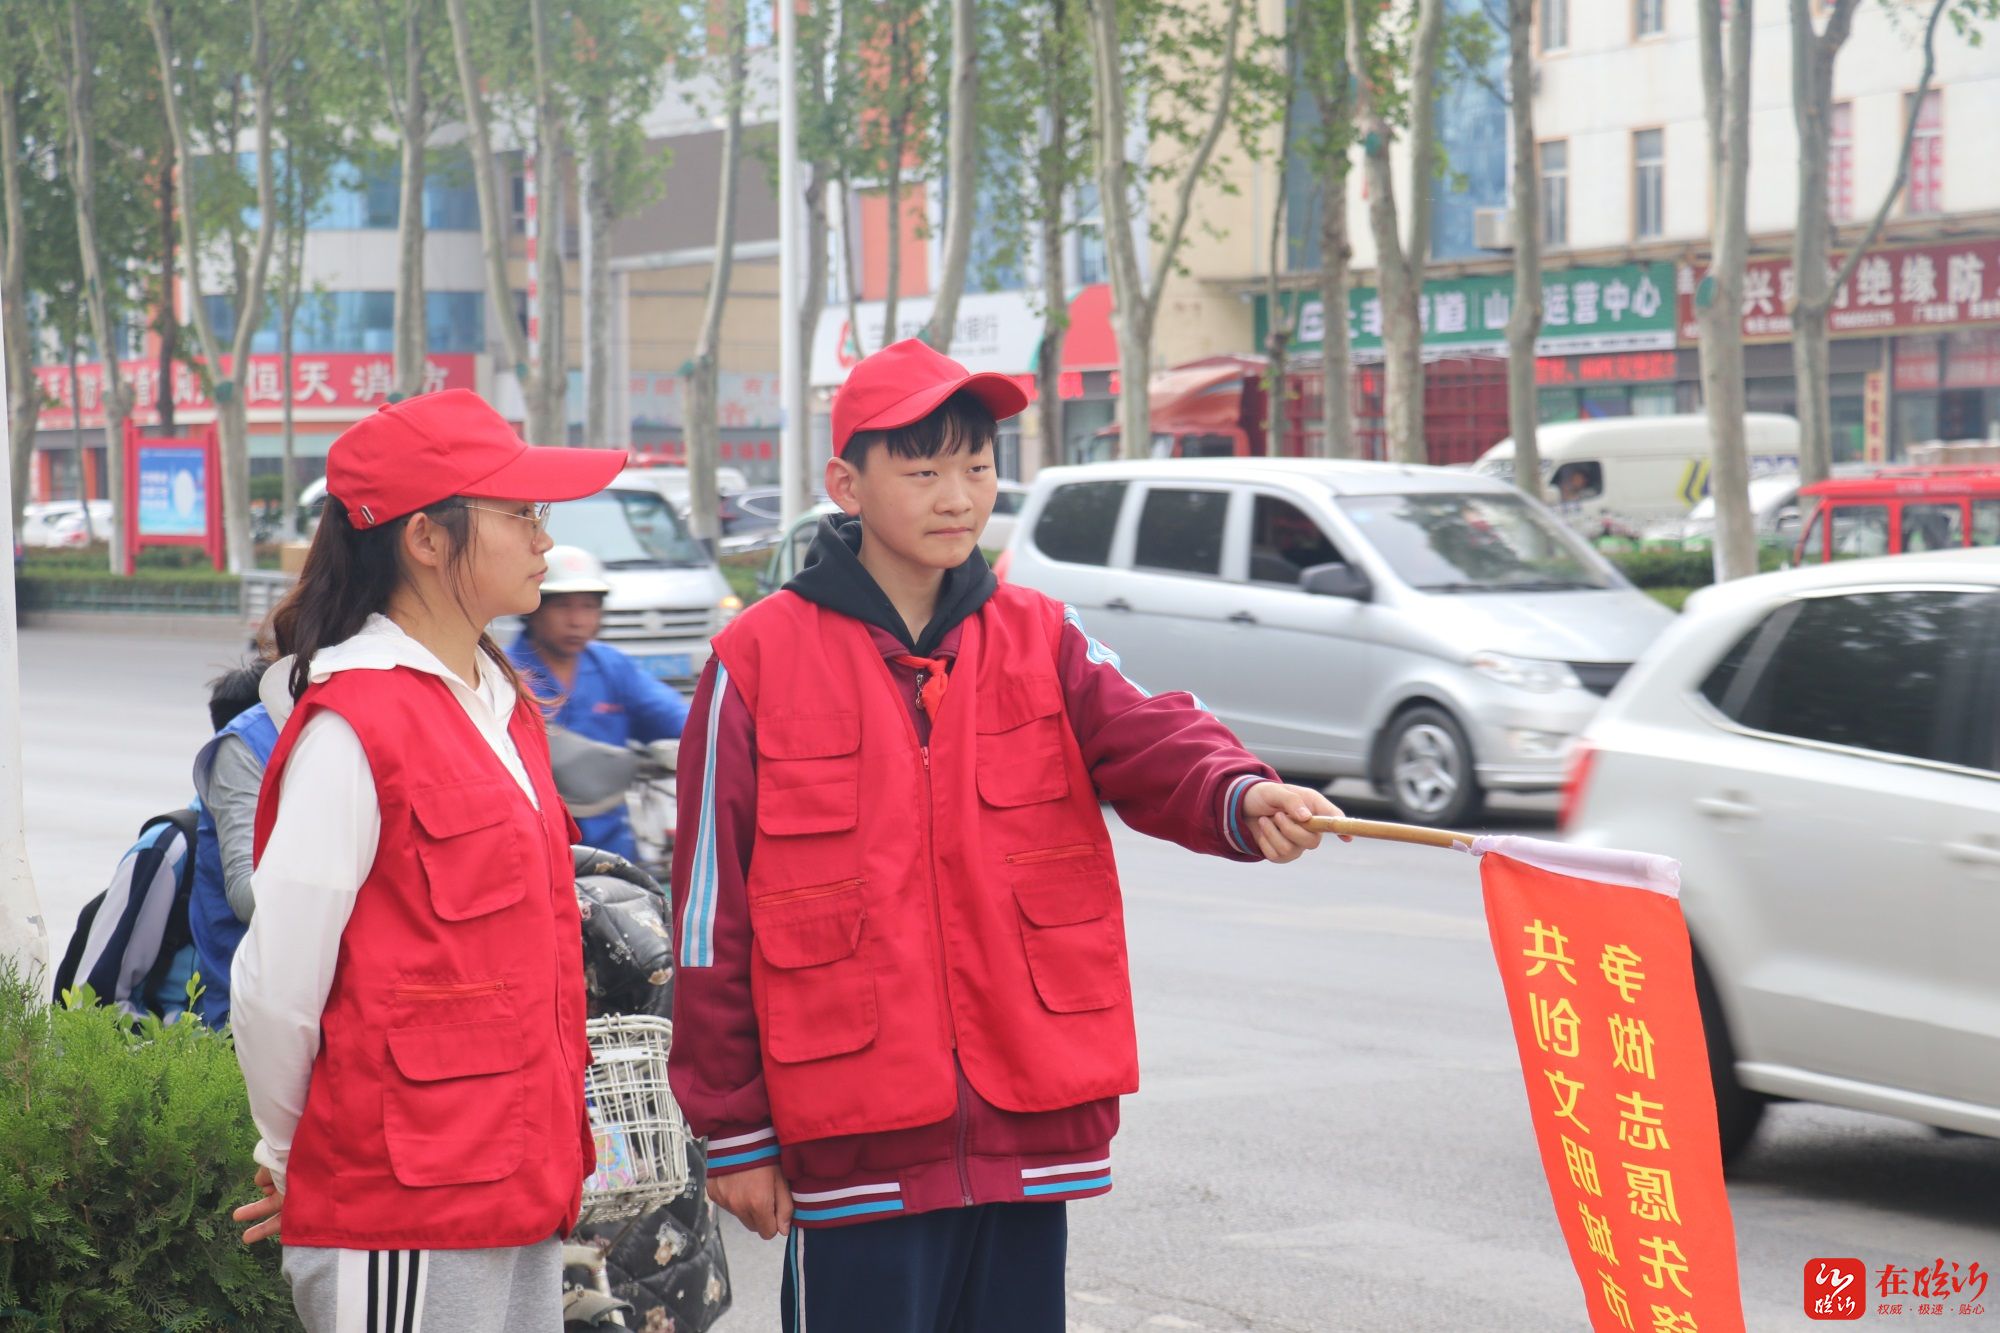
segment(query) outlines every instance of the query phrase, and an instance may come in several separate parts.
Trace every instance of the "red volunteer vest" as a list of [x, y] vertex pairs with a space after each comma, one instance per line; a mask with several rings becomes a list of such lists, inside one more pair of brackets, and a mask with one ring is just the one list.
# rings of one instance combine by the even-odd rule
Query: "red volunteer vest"
[[786, 1142], [931, 1125], [955, 1112], [954, 1047], [972, 1088], [996, 1107], [1023, 1114], [1066, 1108], [1137, 1090], [1137, 1057], [1118, 884], [1110, 841], [1083, 757], [1070, 728], [1055, 667], [1062, 608], [1038, 594], [1004, 584], [961, 632], [960, 650], [926, 753], [882, 655], [862, 623], [784, 592], [760, 602], [715, 640], [714, 648], [754, 716], [757, 757], [757, 830], [747, 887], [754, 942], [751, 982], [774, 1126]]
[[505, 1247], [534, 1243], [571, 1228], [595, 1153], [584, 1106], [581, 1074], [587, 1062], [579, 912], [575, 898], [568, 815], [551, 779], [545, 730], [532, 706], [518, 705], [508, 727], [539, 795], [538, 813], [440, 678], [401, 668], [339, 673], [304, 694], [268, 764], [254, 834], [259, 858], [274, 826], [283, 770], [307, 720], [326, 709], [351, 724], [368, 757], [382, 812], [379, 851], [341, 940], [305, 1109], [290, 1155], [283, 1239], [292, 1244], [376, 1249]]

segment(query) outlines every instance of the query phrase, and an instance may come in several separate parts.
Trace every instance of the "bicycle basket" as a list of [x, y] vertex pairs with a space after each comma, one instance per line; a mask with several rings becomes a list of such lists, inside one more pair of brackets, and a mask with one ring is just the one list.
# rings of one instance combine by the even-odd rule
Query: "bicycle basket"
[[620, 1014], [591, 1019], [585, 1026], [594, 1061], [586, 1072], [585, 1093], [596, 1144], [597, 1168], [585, 1182], [581, 1221], [602, 1222], [634, 1216], [653, 1209], [682, 1194], [690, 1180], [687, 1155], [691, 1136], [668, 1085], [668, 1056], [672, 1035], [672, 1022], [656, 1016]]

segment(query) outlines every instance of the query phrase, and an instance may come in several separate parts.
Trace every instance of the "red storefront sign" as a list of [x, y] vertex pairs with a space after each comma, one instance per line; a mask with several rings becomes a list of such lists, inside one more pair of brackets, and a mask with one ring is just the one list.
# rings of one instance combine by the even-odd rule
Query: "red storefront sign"
[[[1833, 337], [1902, 333], [2000, 322], [2000, 237], [1902, 249], [1869, 251], [1836, 295], [1827, 323]], [[1796, 300], [1795, 268], [1789, 256], [1755, 260], [1746, 267], [1742, 306], [1743, 336], [1748, 341], [1783, 341], [1792, 337], [1791, 309]], [[1698, 341], [1699, 332], [1693, 296], [1706, 268], [1682, 264], [1678, 282], [1679, 324], [1683, 341]], [[1845, 256], [1835, 254], [1828, 262], [1832, 271]]]
[[[294, 356], [292, 393], [295, 410], [309, 420], [325, 420], [329, 414], [355, 417], [388, 401], [394, 385], [394, 358], [388, 354], [332, 353]], [[40, 429], [63, 430], [75, 425], [74, 410], [79, 407], [84, 428], [104, 425], [105, 373], [101, 363], [80, 364], [73, 389], [68, 366], [37, 366], [35, 372], [43, 402], [38, 420]], [[120, 362], [120, 374], [135, 395], [131, 419], [141, 426], [157, 424], [160, 404], [170, 395], [177, 412], [194, 419], [206, 419], [215, 409], [196, 372], [182, 362], [173, 364], [170, 382], [162, 383], [157, 360]], [[244, 399], [252, 420], [276, 420], [285, 399], [281, 357], [274, 355], [251, 356]], [[438, 354], [426, 359], [425, 391], [476, 385], [473, 354]]]
[[1904, 339], [1897, 343], [1893, 360], [1893, 388], [1898, 392], [1921, 392], [1945, 389], [1979, 389], [2000, 388], [2000, 331], [1962, 331], [1936, 337]]
[[1671, 351], [1655, 351], [1538, 358], [1536, 364], [1536, 383], [1541, 386], [1565, 386], [1601, 383], [1640, 383], [1670, 381], [1676, 377], [1676, 354]]

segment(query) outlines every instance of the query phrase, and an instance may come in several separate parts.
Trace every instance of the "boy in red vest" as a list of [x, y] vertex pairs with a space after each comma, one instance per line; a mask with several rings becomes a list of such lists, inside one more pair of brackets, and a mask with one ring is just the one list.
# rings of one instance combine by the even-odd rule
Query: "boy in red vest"
[[1117, 656], [1087, 635], [1075, 611], [1026, 588], [996, 582], [976, 543], [995, 502], [994, 423], [1023, 411], [1026, 396], [1003, 375], [975, 374], [913, 339], [864, 359], [834, 399], [827, 491], [844, 513], [823, 523], [801, 574], [718, 635], [684, 730], [673, 895], [678, 960], [672, 1086], [695, 1131], [710, 1137], [710, 1195], [760, 1236], [789, 1235], [782, 1302], [787, 1333], [1062, 1333], [1067, 1201], [1108, 1192], [1119, 1096], [1139, 1086], [1119, 887], [1100, 799], [1138, 830], [1227, 859], [1289, 861], [1320, 842], [1304, 821], [1337, 810], [1317, 791], [1284, 785], [1189, 694], [1150, 695], [1122, 675]]

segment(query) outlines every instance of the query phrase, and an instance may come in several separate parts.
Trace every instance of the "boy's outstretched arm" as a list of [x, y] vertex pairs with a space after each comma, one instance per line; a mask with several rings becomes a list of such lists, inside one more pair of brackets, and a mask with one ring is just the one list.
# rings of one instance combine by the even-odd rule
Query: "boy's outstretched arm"
[[1274, 770], [1246, 750], [1226, 727], [1185, 691], [1153, 696], [1124, 676], [1118, 655], [1089, 635], [1074, 607], [1067, 607], [1057, 655], [1058, 671], [1072, 727], [1100, 794], [1131, 827], [1197, 851], [1238, 860], [1287, 862], [1320, 844], [1321, 835], [1304, 826], [1312, 816], [1342, 813], [1319, 790], [1281, 783]]
[[709, 1192], [716, 1202], [766, 1238], [789, 1228], [792, 1202], [777, 1166], [780, 1148], [772, 1125], [750, 988], [751, 934], [745, 887], [755, 828], [756, 772], [752, 714], [717, 659], [711, 659], [696, 689], [683, 733], [678, 769], [678, 817], [672, 878], [672, 921], [675, 952], [674, 1039], [669, 1060], [672, 1090], [694, 1132], [709, 1139]]

